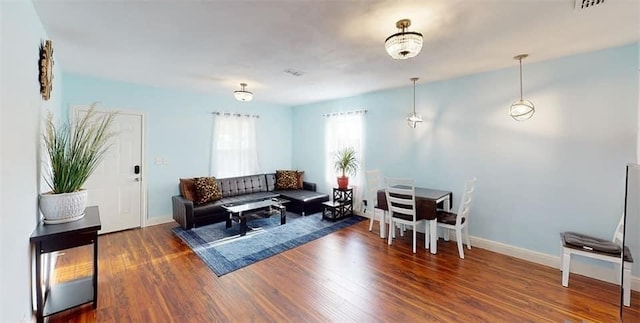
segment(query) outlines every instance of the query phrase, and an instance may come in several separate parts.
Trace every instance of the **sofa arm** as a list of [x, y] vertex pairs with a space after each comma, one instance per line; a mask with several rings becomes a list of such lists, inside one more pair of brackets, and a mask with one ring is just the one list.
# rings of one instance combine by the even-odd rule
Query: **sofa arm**
[[306, 190], [315, 192], [317, 189], [317, 185], [314, 183], [308, 182], [304, 182], [303, 180], [303, 189]]
[[186, 199], [180, 195], [175, 195], [177, 196], [172, 196], [173, 212], [173, 219], [180, 224], [183, 229], [191, 229], [195, 227], [193, 208], [193, 201]]

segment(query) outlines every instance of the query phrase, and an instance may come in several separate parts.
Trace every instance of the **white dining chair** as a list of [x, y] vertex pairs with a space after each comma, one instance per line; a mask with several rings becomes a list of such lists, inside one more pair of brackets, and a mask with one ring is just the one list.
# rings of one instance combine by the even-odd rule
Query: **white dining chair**
[[380, 229], [380, 236], [384, 237], [385, 232], [386, 216], [387, 211], [378, 207], [377, 195], [377, 191], [382, 188], [380, 177], [380, 171], [376, 169], [374, 170], [367, 170], [365, 173], [367, 184], [367, 210], [370, 206], [372, 212], [371, 213], [369, 228], [369, 231], [372, 231], [374, 222], [376, 219], [379, 223]]
[[[623, 246], [624, 224], [624, 213], [618, 224], [612, 240], [608, 240], [572, 232], [565, 232], [561, 233], [561, 239], [563, 246], [560, 267], [562, 271], [562, 285], [568, 288], [571, 259], [572, 255], [576, 255], [608, 262], [614, 264], [620, 274], [620, 269], [624, 271], [622, 280], [623, 298], [623, 304], [630, 307], [631, 291], [631, 273], [633, 261], [629, 247]], [[621, 256], [623, 259], [621, 267]]]
[[447, 231], [443, 233], [446, 239], [448, 236], [449, 230], [454, 230], [456, 234], [456, 239], [460, 258], [464, 259], [463, 234], [468, 249], [471, 249], [470, 239], [468, 232], [468, 227], [470, 211], [472, 203], [477, 179], [475, 177], [466, 183], [464, 189], [463, 194], [457, 213], [453, 213], [445, 210], [439, 210], [437, 213], [437, 226]]
[[[416, 233], [418, 222], [416, 216], [415, 191], [415, 181], [410, 179], [385, 178], [385, 192], [389, 215], [389, 220], [388, 243], [390, 246], [395, 235], [395, 225], [409, 225], [413, 228], [412, 251], [416, 254]], [[427, 225], [425, 225], [425, 247], [428, 246], [429, 237]]]

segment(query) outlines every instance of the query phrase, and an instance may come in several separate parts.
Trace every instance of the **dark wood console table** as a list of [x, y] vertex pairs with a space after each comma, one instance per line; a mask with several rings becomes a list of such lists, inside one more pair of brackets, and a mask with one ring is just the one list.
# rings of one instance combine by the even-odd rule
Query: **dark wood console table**
[[[98, 239], [97, 232], [101, 229], [101, 225], [97, 206], [86, 207], [84, 218], [72, 222], [60, 224], [46, 224], [40, 223], [33, 232], [29, 240], [35, 247], [35, 267], [36, 313], [37, 322], [44, 322], [44, 317], [81, 305], [93, 302], [93, 308], [97, 308], [98, 246]], [[85, 277], [49, 286], [49, 278], [45, 279], [47, 285], [43, 287], [43, 265], [42, 258], [44, 254], [91, 244], [93, 244], [93, 276]], [[46, 268], [44, 273], [48, 278], [50, 268]]]

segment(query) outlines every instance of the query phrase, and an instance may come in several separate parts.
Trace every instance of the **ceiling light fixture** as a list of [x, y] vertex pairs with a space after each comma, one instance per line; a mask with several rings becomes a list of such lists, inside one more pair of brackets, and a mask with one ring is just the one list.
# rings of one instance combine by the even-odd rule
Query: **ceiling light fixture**
[[415, 77], [410, 79], [413, 83], [413, 112], [409, 115], [407, 119], [408, 125], [412, 128], [416, 128], [417, 124], [423, 122], [423, 120], [421, 115], [416, 113], [415, 106], [415, 85], [416, 81], [420, 78]]
[[241, 89], [242, 90], [238, 90], [234, 91], [234, 95], [237, 100], [245, 102], [251, 101], [253, 97], [253, 93], [249, 91], [248, 91], [244, 88], [248, 85], [245, 83], [240, 83]]
[[405, 30], [411, 25], [410, 19], [403, 19], [396, 22], [396, 27], [402, 31], [400, 31], [388, 37], [385, 41], [385, 48], [389, 55], [394, 59], [406, 59], [414, 57], [419, 54], [423, 43], [423, 34], [416, 32], [410, 32]]
[[528, 57], [528, 54], [520, 54], [513, 58], [519, 61], [520, 69], [520, 99], [512, 104], [510, 108], [510, 115], [514, 120], [519, 121], [523, 121], [527, 120], [531, 118], [535, 112], [535, 108], [532, 102], [528, 100], [523, 100], [522, 79], [522, 59]]

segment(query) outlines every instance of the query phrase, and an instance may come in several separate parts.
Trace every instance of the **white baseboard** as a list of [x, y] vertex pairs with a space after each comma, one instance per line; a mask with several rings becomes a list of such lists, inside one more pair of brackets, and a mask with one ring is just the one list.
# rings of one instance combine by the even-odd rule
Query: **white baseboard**
[[[536, 263], [554, 268], [560, 269], [560, 256], [554, 256], [489, 240], [477, 237], [470, 236], [472, 247], [476, 247]], [[571, 273], [577, 274], [608, 282], [618, 284], [619, 278], [619, 272], [616, 270], [602, 267], [577, 261], [571, 261]], [[636, 276], [631, 276], [631, 290], [640, 291], [640, 277]], [[451, 234], [451, 240], [455, 240], [455, 236]], [[558, 283], [561, 284], [560, 277], [558, 275]]]
[[172, 216], [163, 216], [161, 217], [152, 217], [147, 219], [146, 222], [145, 227], [174, 222], [174, 218], [173, 220]]

